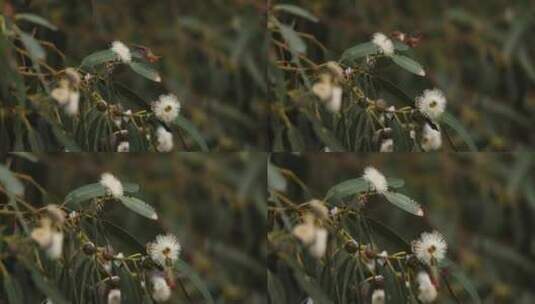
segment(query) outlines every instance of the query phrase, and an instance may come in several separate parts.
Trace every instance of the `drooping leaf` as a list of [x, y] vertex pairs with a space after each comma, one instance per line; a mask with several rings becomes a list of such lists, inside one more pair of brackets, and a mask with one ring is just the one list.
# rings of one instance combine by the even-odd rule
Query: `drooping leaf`
[[275, 303], [286, 304], [286, 297], [285, 290], [283, 286], [281, 281], [270, 271], [268, 269], [267, 274], [268, 294], [269, 298], [271, 301], [271, 303]]
[[463, 140], [466, 144], [470, 152], [477, 152], [477, 148], [474, 142], [468, 132], [461, 123], [460, 121], [459, 121], [452, 115], [448, 112], [444, 112], [441, 117], [441, 121], [448, 126], [457, 132], [457, 133]]
[[366, 42], [361, 44], [360, 44], [350, 48], [344, 51], [341, 57], [342, 62], [343, 61], [353, 61], [359, 58], [367, 56], [373, 54], [377, 53], [379, 49], [378, 49], [377, 45], [371, 42]]
[[[351, 196], [357, 195], [359, 193], [365, 192], [371, 189], [370, 185], [365, 179], [361, 178], [355, 178], [340, 183], [330, 188], [327, 193], [324, 200], [329, 201], [335, 202]], [[387, 181], [389, 188], [400, 188], [404, 185], [404, 181], [402, 179], [394, 178], [387, 178]]]
[[392, 57], [393, 62], [397, 64], [397, 65], [410, 72], [420, 76], [425, 76], [425, 72], [423, 68], [419, 63], [408, 57], [403, 55], [394, 54]]
[[26, 267], [30, 270], [32, 279], [38, 289], [43, 293], [54, 303], [63, 304], [67, 304], [69, 303], [58, 289], [33, 266], [29, 265], [29, 263], [25, 263]]
[[[65, 198], [65, 203], [73, 206], [81, 202], [89, 200], [94, 198], [101, 197], [106, 195], [106, 189], [102, 184], [98, 183], [93, 183], [80, 187], [75, 190], [71, 191]], [[139, 191], [139, 185], [131, 183], [123, 183], [123, 188], [124, 192], [129, 193], [134, 193]]]
[[412, 214], [419, 216], [423, 216], [423, 211], [421, 207], [417, 202], [410, 198], [400, 193], [394, 192], [385, 192], [384, 195], [387, 200], [388, 201], [403, 210]]
[[43, 60], [44, 60], [46, 56], [46, 52], [36, 39], [30, 35], [24, 32], [20, 32], [20, 37], [22, 42], [24, 46], [27, 50], [32, 58], [32, 59]]
[[133, 197], [124, 196], [119, 198], [123, 205], [124, 205], [131, 210], [139, 214], [140, 215], [153, 220], [157, 220], [158, 216], [154, 208], [143, 201], [137, 198]]
[[132, 61], [134, 62], [129, 63], [129, 65], [133, 71], [142, 76], [146, 78], [155, 82], [161, 82], [161, 78], [158, 72], [150, 66], [144, 63], [138, 62]]
[[295, 5], [287, 4], [279, 4], [274, 6], [274, 10], [278, 10], [287, 12], [297, 16], [299, 16], [309, 20], [313, 22], [317, 22], [319, 21], [317, 17], [316, 17], [306, 10], [302, 8]]
[[79, 65], [83, 68], [91, 68], [96, 66], [102, 64], [113, 61], [118, 59], [118, 57], [115, 52], [111, 51], [113, 50], [108, 50], [110, 49], [106, 50], [98, 51], [89, 55], [83, 59], [81, 65]]
[[119, 277], [120, 278], [119, 282], [121, 293], [121, 303], [141, 303], [141, 293], [140, 291], [141, 287], [128, 271], [124, 267], [120, 267], [118, 271]]
[[281, 34], [284, 39], [288, 44], [289, 49], [293, 52], [298, 53], [305, 53], [306, 51], [306, 45], [302, 38], [296, 33], [294, 29], [286, 25], [282, 24], [278, 24]]
[[195, 270], [183, 261], [179, 259], [176, 263], [177, 269], [187, 277], [188, 277], [191, 282], [199, 291], [202, 295], [206, 302], [204, 303], [214, 304], [215, 302], [208, 288], [204, 282], [201, 278], [195, 271]]
[[128, 232], [121, 227], [111, 222], [102, 219], [102, 224], [109, 232], [126, 245], [134, 252], [145, 252], [145, 246], [133, 236]]
[[197, 144], [200, 147], [203, 152], [207, 152], [209, 151], [208, 146], [206, 142], [197, 128], [188, 120], [182, 116], [178, 115], [174, 122], [177, 125], [181, 128], [185, 130]]
[[9, 303], [14, 304], [23, 304], [24, 302], [23, 294], [20, 285], [17, 280], [16, 278], [12, 278], [9, 274], [10, 273], [5, 272], [2, 276], [5, 294], [7, 295], [7, 299]]
[[23, 185], [8, 168], [1, 164], [0, 165], [0, 183], [2, 183], [7, 191], [13, 194], [18, 195], [22, 195], [24, 192], [24, 187]]
[[32, 23], [46, 27], [56, 32], [57, 28], [57, 27], [44, 18], [40, 16], [34, 14], [26, 13], [20, 13], [16, 15], [15, 16], [15, 20], [23, 20], [28, 21]]

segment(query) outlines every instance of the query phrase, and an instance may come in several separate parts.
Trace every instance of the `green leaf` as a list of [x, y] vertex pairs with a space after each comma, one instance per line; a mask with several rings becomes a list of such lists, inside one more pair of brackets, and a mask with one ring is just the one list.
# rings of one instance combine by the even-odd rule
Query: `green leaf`
[[289, 49], [293, 52], [298, 53], [305, 53], [306, 51], [306, 45], [305, 43], [302, 39], [294, 30], [294, 29], [286, 25], [282, 24], [279, 23], [278, 25], [281, 33], [285, 41], [287, 41]]
[[355, 46], [348, 49], [344, 51], [341, 57], [342, 62], [343, 61], [352, 61], [359, 58], [374, 54], [378, 52], [378, 48], [377, 45], [371, 42], [367, 42]]
[[290, 142], [290, 147], [292, 152], [301, 152], [305, 151], [305, 143], [300, 131], [296, 128], [292, 126], [288, 130], [288, 134], [287, 134], [289, 142]]
[[122, 242], [129, 247], [129, 248], [133, 253], [138, 252], [144, 252], [146, 247], [133, 236], [128, 232], [121, 227], [111, 222], [102, 219], [102, 223], [111, 234], [115, 236]]
[[[76, 189], [68, 194], [65, 199], [65, 203], [72, 205], [95, 198], [105, 196], [106, 194], [106, 189], [102, 184], [98, 183], [92, 183], [94, 184], [89, 184]], [[139, 187], [137, 184], [129, 183], [123, 183], [123, 188], [124, 192], [129, 193], [134, 193], [139, 191]]]
[[406, 44], [398, 40], [393, 40], [393, 43], [395, 50], [402, 51], [406, 51], [410, 48]]
[[2, 183], [7, 191], [13, 194], [18, 195], [22, 195], [24, 192], [24, 187], [23, 185], [8, 168], [3, 165], [0, 164], [0, 183]]
[[23, 32], [20, 32], [20, 37], [23, 44], [30, 54], [31, 58], [35, 60], [44, 60], [46, 56], [46, 52], [45, 51], [42, 47], [37, 40], [30, 35]]
[[98, 65], [117, 60], [119, 58], [118, 57], [114, 51], [107, 49], [109, 50], [104, 50], [93, 53], [89, 55], [82, 60], [81, 67], [90, 68], [91, 68]]
[[178, 115], [174, 122], [177, 125], [188, 133], [201, 149], [204, 153], [209, 151], [207, 144], [201, 134], [195, 126], [188, 120], [180, 115]]
[[187, 264], [181, 260], [177, 260], [176, 265], [179, 271], [189, 278], [193, 285], [199, 290], [203, 297], [206, 303], [213, 304], [215, 303], [213, 298], [211, 294], [206, 285], [200, 277], [194, 270], [194, 269]]
[[141, 293], [140, 291], [141, 287], [125, 267], [121, 267], [118, 271], [119, 278], [120, 278], [119, 282], [121, 293], [121, 303], [141, 303]]
[[441, 117], [441, 121], [446, 125], [453, 129], [461, 137], [468, 147], [468, 149], [472, 152], [477, 152], [477, 148], [474, 142], [470, 136], [468, 132], [456, 118], [448, 112], [444, 112]]
[[275, 166], [270, 161], [268, 164], [267, 180], [268, 184], [268, 190], [284, 191], [285, 190], [287, 186], [287, 182], [286, 180], [280, 171], [279, 167]]
[[34, 14], [24, 13], [20, 13], [15, 16], [15, 20], [23, 20], [28, 21], [32, 23], [46, 27], [54, 31], [56, 31], [58, 28], [47, 20], [40, 16]]
[[10, 152], [8, 153], [22, 158], [27, 160], [31, 162], [38, 162], [38, 159], [36, 155], [30, 152]]
[[384, 195], [387, 200], [391, 203], [405, 211], [412, 214], [419, 216], [423, 216], [423, 211], [421, 207], [417, 202], [410, 198], [400, 193], [392, 192], [385, 192]]
[[120, 197], [120, 201], [128, 208], [137, 213], [140, 215], [153, 220], [157, 220], [158, 216], [155, 211], [154, 208], [138, 198], [132, 197], [122, 196], [124, 197]]
[[286, 302], [286, 296], [284, 287], [281, 282], [272, 272], [268, 270], [267, 274], [268, 294], [269, 299], [271, 300], [270, 303], [276, 303], [285, 304]]
[[313, 22], [317, 22], [319, 21], [317, 17], [316, 17], [306, 10], [300, 7], [294, 5], [288, 4], [279, 4], [274, 6], [274, 9], [287, 12], [297, 16], [299, 16], [309, 20]]
[[332, 132], [323, 126], [320, 120], [316, 118], [316, 117], [305, 112], [305, 114], [312, 123], [313, 128], [316, 134], [323, 144], [324, 144], [333, 152], [341, 152], [345, 151], [345, 149]]
[[[330, 188], [327, 193], [324, 199], [326, 201], [338, 201], [350, 196], [353, 196], [359, 193], [365, 192], [369, 190], [370, 186], [369, 182], [362, 178], [355, 178], [340, 183]], [[387, 181], [389, 188], [400, 188], [404, 185], [404, 181], [402, 179], [394, 178], [387, 178]]]
[[130, 62], [129, 65], [132, 69], [133, 71], [142, 76], [146, 78], [155, 82], [161, 82], [161, 78], [158, 72], [150, 66], [144, 63], [138, 62]]
[[17, 278], [13, 278], [6, 272], [4, 272], [2, 278], [3, 276], [4, 289], [7, 296], [8, 303], [15, 304], [22, 304], [24, 303], [23, 294], [20, 285], [16, 279]]
[[423, 68], [419, 63], [408, 57], [407, 56], [394, 54], [392, 57], [393, 62], [395, 63], [404, 69], [410, 72], [420, 76], [425, 76], [425, 72]]
[[32, 279], [38, 289], [42, 292], [55, 304], [67, 304], [69, 303], [61, 293], [55, 286], [48, 282], [46, 278], [42, 276], [40, 272], [34, 267], [29, 265], [29, 263], [25, 263], [26, 267], [28, 267], [31, 272]]

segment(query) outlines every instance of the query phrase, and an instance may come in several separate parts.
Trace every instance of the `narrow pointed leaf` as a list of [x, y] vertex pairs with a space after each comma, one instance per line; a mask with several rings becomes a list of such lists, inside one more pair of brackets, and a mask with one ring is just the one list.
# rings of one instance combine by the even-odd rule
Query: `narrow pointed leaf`
[[[353, 196], [359, 193], [365, 192], [371, 189], [368, 182], [362, 178], [355, 178], [340, 183], [330, 188], [327, 193], [324, 200], [334, 201], [335, 202], [351, 196]], [[403, 186], [405, 182], [401, 179], [395, 178], [387, 178], [387, 181], [389, 188], [399, 188]]]
[[425, 76], [425, 72], [422, 66], [417, 62], [410, 58], [406, 56], [394, 54], [392, 57], [392, 59], [397, 65], [410, 72], [420, 76]]
[[57, 28], [57, 27], [42, 17], [34, 14], [24, 13], [20, 13], [15, 16], [16, 21], [17, 20], [23, 20], [28, 21], [32, 23], [46, 27], [56, 32]]
[[463, 140], [471, 152], [477, 152], [477, 148], [474, 142], [468, 132], [461, 123], [460, 121], [459, 121], [452, 115], [448, 112], [444, 112], [441, 117], [442, 122], [457, 132], [457, 133]]
[[23, 185], [8, 168], [3, 165], [0, 164], [0, 183], [4, 185], [5, 189], [9, 192], [16, 195], [22, 195], [24, 192], [24, 187]]
[[295, 31], [294, 29], [286, 25], [282, 24], [279, 23], [279, 28], [282, 35], [284, 39], [288, 44], [289, 49], [293, 52], [298, 53], [304, 53], [306, 50], [306, 44], [301, 38]]
[[29, 52], [32, 59], [43, 60], [44, 60], [46, 56], [46, 52], [45, 51], [42, 47], [37, 40], [30, 35], [23, 32], [20, 32], [20, 37], [22, 42], [24, 46], [28, 51]]
[[300, 7], [294, 5], [288, 4], [279, 4], [274, 6], [274, 9], [277, 10], [284, 11], [297, 16], [302, 17], [309, 20], [313, 22], [317, 22], [319, 21], [317, 17], [316, 17], [306, 10]]
[[208, 146], [198, 129], [188, 120], [182, 116], [178, 115], [174, 122], [177, 125], [181, 128], [185, 130], [197, 144], [201, 149], [204, 153], [209, 151]]
[[410, 198], [400, 193], [392, 192], [385, 192], [384, 195], [387, 200], [388, 201], [398, 207], [405, 211], [418, 216], [423, 216], [423, 211], [421, 207], [417, 202]]
[[[106, 189], [99, 183], [92, 183], [94, 184], [89, 184], [76, 189], [68, 194], [65, 199], [65, 202], [70, 205], [74, 205], [79, 203], [85, 201], [95, 198], [105, 196], [106, 194]], [[139, 187], [137, 184], [129, 183], [123, 183], [123, 188], [124, 192], [129, 193], [134, 193], [139, 191]]]
[[90, 68], [102, 64], [113, 61], [118, 59], [117, 55], [112, 51], [110, 50], [103, 50], [91, 54], [86, 57], [82, 60], [81, 67]]
[[352, 61], [356, 59], [370, 55], [378, 52], [378, 46], [371, 42], [367, 42], [355, 46], [348, 49], [344, 51], [341, 57], [341, 60], [346, 61]]
[[132, 62], [128, 65], [131, 67], [133, 71], [142, 76], [150, 80], [157, 82], [161, 82], [161, 78], [158, 72], [154, 69], [148, 65], [140, 62]]
[[132, 197], [122, 196], [124, 197], [119, 198], [123, 205], [140, 215], [153, 220], [157, 220], [158, 216], [155, 211], [154, 208], [138, 198]]
[[215, 302], [208, 288], [199, 275], [195, 271], [195, 270], [183, 261], [179, 259], [176, 263], [179, 271], [184, 274], [199, 291], [202, 295], [206, 302], [204, 303], [214, 304]]

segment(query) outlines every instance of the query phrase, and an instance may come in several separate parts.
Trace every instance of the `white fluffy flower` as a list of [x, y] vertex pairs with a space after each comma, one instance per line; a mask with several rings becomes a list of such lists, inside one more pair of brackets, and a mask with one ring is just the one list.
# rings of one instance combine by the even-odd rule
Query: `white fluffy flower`
[[63, 242], [64, 236], [63, 232], [59, 231], [53, 231], [51, 237], [51, 242], [50, 246], [46, 249], [46, 253], [49, 258], [54, 260], [60, 258], [62, 254], [63, 250]]
[[121, 182], [113, 175], [109, 173], [103, 173], [101, 176], [100, 184], [106, 188], [107, 192], [108, 193], [112, 195], [113, 197], [118, 198], [123, 196], [123, 186]]
[[152, 110], [158, 118], [167, 123], [172, 122], [178, 115], [180, 111], [181, 107], [180, 103], [175, 95], [171, 94], [166, 95], [161, 95], [158, 100], [152, 103]]
[[365, 168], [363, 178], [370, 183], [375, 191], [379, 193], [383, 193], [387, 191], [388, 189], [388, 185], [386, 179], [383, 174], [373, 167], [369, 167]]
[[431, 265], [433, 261], [437, 263], [445, 257], [447, 249], [447, 244], [442, 234], [436, 230], [431, 233], [425, 232], [421, 234], [420, 238], [412, 243], [412, 248], [413, 252], [419, 260], [426, 264]]
[[318, 82], [314, 84], [312, 88], [312, 92], [319, 98], [323, 101], [326, 101], [330, 99], [332, 95], [332, 87], [331, 83], [325, 82]]
[[418, 287], [418, 299], [423, 303], [432, 303], [437, 297], [437, 292], [436, 288], [432, 282], [428, 273], [422, 271], [418, 273], [417, 277]]
[[39, 227], [33, 229], [31, 233], [31, 238], [38, 243], [40, 247], [45, 249], [49, 247], [51, 247], [50, 246], [52, 242], [52, 237], [51, 220], [48, 218], [43, 218]]
[[129, 148], [130, 148], [129, 142], [125, 141], [124, 141], [120, 143], [117, 148], [117, 152], [129, 152]]
[[382, 53], [388, 56], [392, 56], [394, 52], [394, 48], [393, 43], [387, 36], [382, 33], [375, 33], [373, 36], [372, 43], [373, 43], [379, 47]]
[[68, 87], [64, 86], [60, 86], [60, 87], [55, 88], [51, 91], [51, 95], [60, 105], [64, 105], [68, 103], [70, 94], [70, 90]]
[[316, 228], [312, 222], [306, 222], [295, 226], [292, 232], [292, 234], [300, 240], [306, 245], [310, 244], [314, 241], [315, 237], [315, 232]]
[[120, 41], [114, 41], [112, 44], [111, 49], [119, 58], [122, 62], [127, 63], [131, 62], [132, 60], [132, 56], [130, 50], [125, 44]]
[[393, 139], [387, 139], [382, 141], [380, 148], [380, 152], [393, 152]]
[[315, 258], [320, 258], [324, 255], [327, 248], [328, 233], [326, 229], [322, 228], [316, 228], [315, 231], [315, 239], [309, 249], [312, 256], [317, 257]]
[[423, 114], [433, 120], [435, 120], [440, 117], [445, 110], [446, 104], [446, 99], [442, 91], [438, 89], [431, 90], [424, 90], [423, 94], [417, 97], [415, 101], [415, 104], [418, 110]]
[[312, 200], [308, 202], [309, 205], [315, 213], [317, 215], [323, 218], [328, 218], [329, 214], [329, 210], [322, 201], [315, 199]]
[[375, 289], [372, 294], [372, 299], [371, 303], [374, 304], [384, 304], [385, 302], [385, 293], [384, 289]]
[[427, 152], [428, 151], [437, 150], [441, 147], [442, 143], [442, 139], [441, 132], [438, 130], [433, 129], [429, 124], [425, 124], [423, 128], [422, 134], [421, 145], [422, 149]]
[[168, 152], [172, 150], [174, 145], [173, 141], [173, 137], [172, 133], [167, 131], [165, 128], [161, 127], [160, 126], [157, 130], [157, 148], [156, 146], [157, 151], [162, 152]]
[[163, 277], [159, 276], [153, 276], [151, 280], [152, 282], [152, 298], [157, 302], [164, 302], [170, 299], [171, 295], [171, 290], [166, 281]]
[[80, 95], [79, 91], [70, 91], [70, 93], [67, 105], [65, 107], [65, 111], [68, 115], [73, 116], [77, 115], [79, 111], [79, 103]]
[[317, 258], [321, 258], [325, 253], [327, 247], [328, 233], [326, 229], [320, 227], [316, 227], [313, 222], [313, 218], [306, 218], [304, 223], [295, 226], [292, 232], [294, 236], [298, 238], [306, 246], [307, 246], [311, 254], [312, 255]]
[[110, 304], [121, 304], [121, 291], [118, 289], [113, 289], [109, 291], [108, 296], [107, 303]]
[[327, 102], [327, 106], [326, 104], [328, 110], [334, 113], [338, 113], [340, 111], [342, 103], [342, 99], [343, 91], [341, 87], [337, 86], [333, 86], [332, 88], [331, 97]]
[[177, 260], [179, 255], [181, 251], [181, 246], [175, 235], [169, 234], [165, 235], [158, 235], [155, 241], [148, 244], [147, 250], [153, 261], [161, 265], [161, 266], [165, 266], [168, 261], [173, 263]]

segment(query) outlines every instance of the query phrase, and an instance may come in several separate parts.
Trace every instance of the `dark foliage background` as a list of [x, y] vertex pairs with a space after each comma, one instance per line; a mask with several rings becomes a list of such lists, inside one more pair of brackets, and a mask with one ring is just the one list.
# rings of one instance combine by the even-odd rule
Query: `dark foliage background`
[[[148, 103], [164, 93], [171, 92], [178, 96], [183, 108], [181, 114], [192, 121], [200, 130], [211, 150], [264, 150], [266, 143], [266, 103], [263, 75], [265, 67], [264, 10], [263, 1], [250, 0], [164, 1], [115, 0], [111, 1], [96, 0], [86, 1], [35, 0], [31, 1], [13, 0], [14, 13], [31, 13], [44, 17], [60, 29], [55, 32], [37, 27], [36, 37], [53, 43], [66, 55], [64, 59], [50, 51], [47, 60], [52, 67], [78, 66], [83, 58], [98, 50], [107, 49], [112, 41], [121, 40], [130, 45], [141, 45], [151, 48], [154, 54], [162, 57], [155, 67], [164, 78], [161, 84], [151, 82], [122, 68], [114, 73], [115, 78]], [[47, 127], [36, 115], [32, 123], [46, 135]], [[2, 95], [2, 103], [7, 103], [10, 98]], [[22, 29], [30, 31], [34, 26], [27, 26]]]
[[[389, 34], [397, 30], [411, 35], [422, 34], [420, 42], [409, 55], [423, 65], [427, 73], [426, 79], [415, 76], [394, 66], [384, 71], [388, 79], [413, 97], [419, 94], [423, 89], [436, 86], [445, 92], [448, 100], [448, 108], [464, 125], [480, 150], [499, 151], [509, 151], [534, 146], [535, 139], [530, 131], [530, 123], [535, 112], [535, 40], [531, 34], [535, 28], [533, 2], [528, 0], [507, 1], [418, 1], [289, 0], [285, 1], [272, 1], [273, 4], [293, 4], [310, 12], [320, 20], [316, 23], [287, 14], [280, 17], [286, 24], [295, 25], [295, 30], [310, 35], [318, 41], [324, 48], [313, 42], [307, 43], [307, 57], [317, 64], [339, 58], [343, 51], [353, 46], [370, 40], [374, 32]], [[307, 141], [311, 128], [295, 117], [296, 113], [286, 113], [292, 120], [292, 124], [297, 125]], [[271, 137], [276, 137], [278, 127], [273, 127]], [[286, 77], [287, 82], [292, 83], [292, 77]]]
[[[139, 197], [154, 207], [159, 216], [158, 222], [148, 220], [118, 205], [107, 205], [102, 213], [103, 218], [123, 228], [142, 244], [152, 241], [157, 234], [167, 232], [176, 234], [181, 243], [183, 251], [180, 257], [195, 269], [210, 291], [216, 303], [266, 303], [265, 288], [266, 284], [264, 263], [265, 251], [265, 231], [266, 211], [265, 176], [267, 159], [263, 153], [245, 153], [225, 155], [199, 153], [164, 154], [154, 157], [149, 154], [64, 154], [37, 154], [38, 164], [10, 155], [6, 156], [12, 161], [12, 171], [28, 174], [47, 191], [42, 196], [36, 188], [27, 185], [26, 200], [37, 207], [52, 203], [60, 204], [67, 193], [78, 187], [98, 181], [102, 172], [111, 172], [124, 182], [134, 182], [140, 185]], [[33, 293], [36, 301], [43, 298], [34, 288], [29, 279], [20, 272], [15, 277], [23, 287]], [[203, 303], [202, 295], [185, 279], [186, 285], [193, 303]], [[177, 286], [170, 303], [188, 303], [186, 298]], [[125, 255], [133, 253], [120, 240], [112, 239], [116, 251], [123, 251]], [[7, 215], [1, 215], [0, 231], [6, 231]], [[5, 263], [10, 261], [8, 252], [3, 251], [1, 256]], [[3, 296], [3, 290], [0, 294], [0, 303]], [[8, 263], [8, 267], [16, 266]]]
[[[387, 225], [404, 239], [409, 241], [417, 238], [420, 233], [434, 228], [444, 234], [448, 243], [448, 257], [459, 265], [474, 286], [483, 303], [530, 303], [535, 300], [531, 280], [535, 270], [534, 226], [535, 204], [534, 177], [535, 155], [527, 153], [509, 154], [467, 153], [452, 153], [428, 155], [399, 153], [386, 155], [376, 154], [325, 153], [297, 156], [277, 154], [272, 157], [272, 162], [282, 168], [290, 169], [308, 187], [306, 192], [296, 182], [288, 182], [287, 194], [295, 202], [305, 202], [312, 198], [322, 198], [331, 187], [340, 182], [361, 176], [365, 167], [371, 165], [375, 167], [388, 177], [396, 177], [406, 180], [403, 192], [422, 204], [426, 215], [421, 219], [411, 216], [381, 200], [370, 201], [367, 206], [369, 216]], [[473, 303], [458, 281], [451, 286], [463, 303]], [[287, 295], [303, 299], [307, 295], [294, 286], [284, 286]], [[444, 303], [455, 303], [453, 299], [444, 296]], [[268, 259], [268, 265], [275, 265]]]

